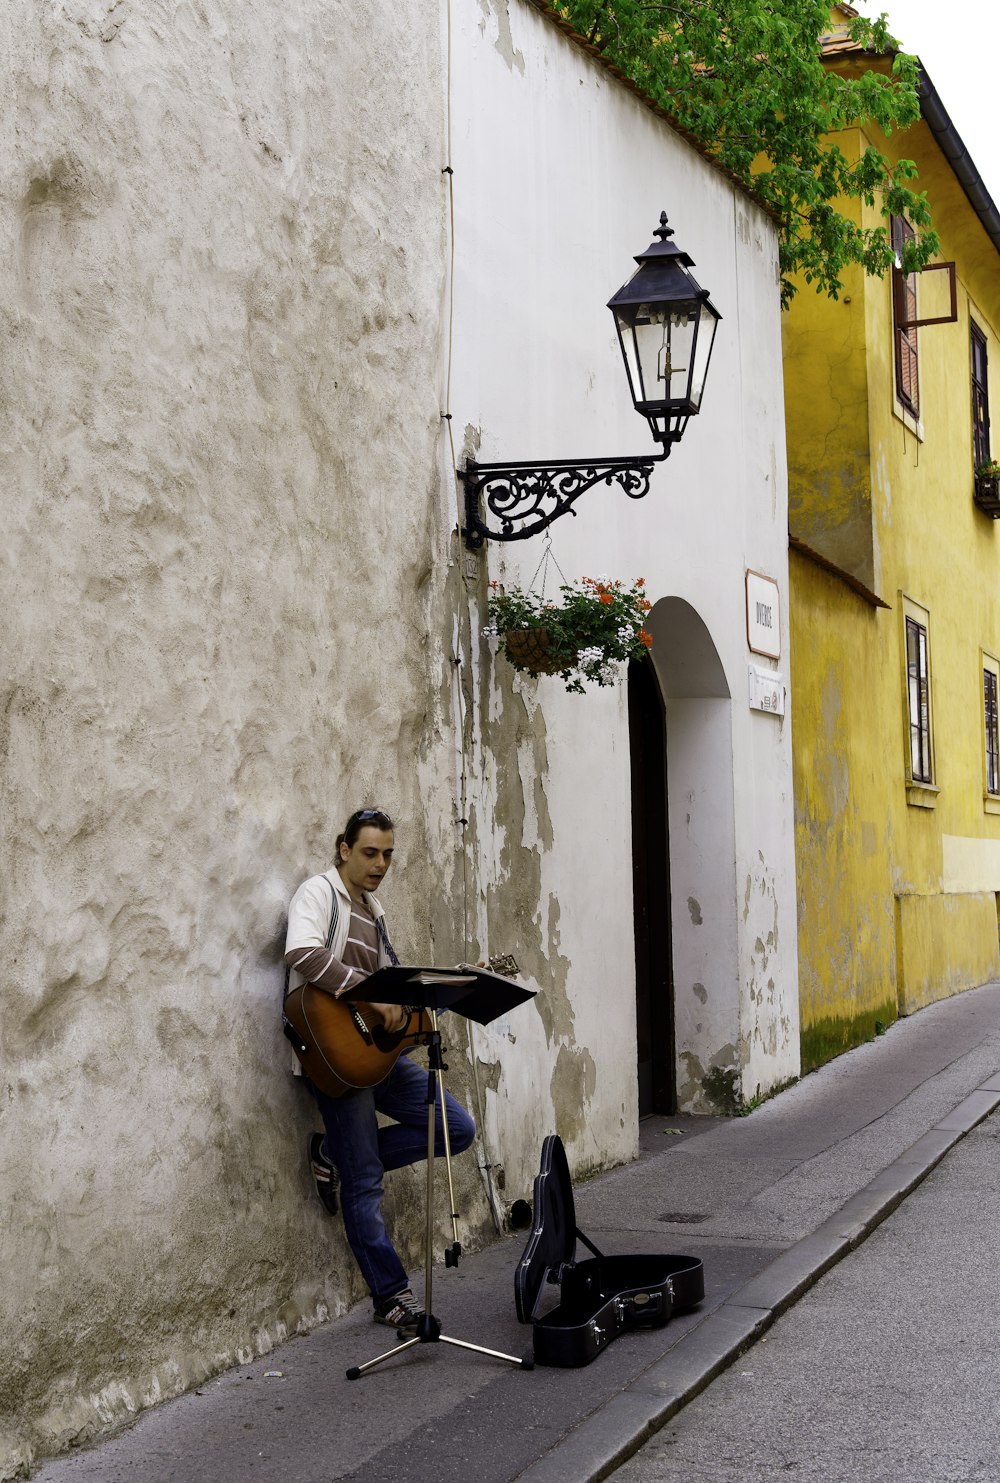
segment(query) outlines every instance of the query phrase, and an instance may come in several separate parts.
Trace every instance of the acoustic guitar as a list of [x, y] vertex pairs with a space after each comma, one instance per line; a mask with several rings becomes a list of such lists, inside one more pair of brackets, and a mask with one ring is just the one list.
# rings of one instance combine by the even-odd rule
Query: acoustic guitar
[[[316, 1087], [330, 1097], [338, 1097], [349, 1091], [374, 1087], [387, 1076], [401, 1053], [427, 1042], [432, 1030], [428, 1013], [419, 1008], [409, 1010], [403, 1028], [389, 1033], [369, 1005], [363, 1002], [347, 1002], [307, 982], [290, 991], [284, 1002], [285, 1032], [305, 1072]], [[514, 977], [518, 966], [511, 955], [496, 955], [489, 960], [490, 970]]]

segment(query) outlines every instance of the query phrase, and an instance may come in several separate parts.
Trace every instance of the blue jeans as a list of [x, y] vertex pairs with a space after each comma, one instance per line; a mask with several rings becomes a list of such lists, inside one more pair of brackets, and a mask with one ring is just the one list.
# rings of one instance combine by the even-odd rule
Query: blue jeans
[[[383, 1173], [427, 1158], [428, 1073], [404, 1055], [398, 1059], [387, 1077], [374, 1088], [330, 1098], [309, 1083], [326, 1128], [325, 1148], [340, 1174], [340, 1199], [347, 1238], [376, 1304], [409, 1286], [406, 1271], [386, 1231], [382, 1213]], [[475, 1123], [458, 1102], [446, 1091], [449, 1137], [452, 1154], [470, 1147], [475, 1135]], [[435, 1098], [436, 1156], [444, 1153], [440, 1098]], [[390, 1126], [378, 1127], [376, 1111], [395, 1120]]]

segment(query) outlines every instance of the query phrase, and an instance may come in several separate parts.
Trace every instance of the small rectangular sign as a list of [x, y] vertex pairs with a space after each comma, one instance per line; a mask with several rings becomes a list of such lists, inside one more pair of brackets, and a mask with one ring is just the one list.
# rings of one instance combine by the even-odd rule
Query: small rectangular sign
[[785, 688], [782, 674], [749, 663], [748, 670], [749, 708], [780, 716], [785, 715]]
[[747, 640], [750, 651], [775, 659], [780, 658], [780, 595], [777, 580], [748, 569], [746, 575]]

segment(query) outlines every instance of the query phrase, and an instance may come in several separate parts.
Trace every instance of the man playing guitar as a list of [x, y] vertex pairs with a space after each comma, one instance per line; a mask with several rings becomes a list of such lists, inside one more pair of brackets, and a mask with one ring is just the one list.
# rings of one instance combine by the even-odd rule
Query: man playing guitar
[[[327, 1212], [335, 1215], [340, 1200], [348, 1241], [373, 1298], [375, 1320], [411, 1337], [416, 1331], [423, 1311], [416, 1306], [405, 1269], [386, 1232], [382, 1211], [384, 1172], [427, 1158], [428, 1083], [427, 1073], [401, 1054], [382, 1081], [370, 1088], [352, 1089], [331, 1097], [307, 1080], [323, 1119], [326, 1133], [310, 1136], [309, 1152], [318, 1194]], [[290, 990], [305, 981], [336, 997], [360, 983], [378, 968], [398, 962], [385, 927], [382, 909], [374, 893], [391, 865], [394, 845], [393, 822], [382, 810], [370, 808], [353, 812], [336, 842], [337, 862], [329, 872], [308, 878], [297, 890], [290, 905], [285, 954]], [[450, 1094], [445, 1093], [451, 1153], [470, 1147], [476, 1131], [472, 1119]], [[370, 1004], [365, 1007], [389, 1033], [402, 1028], [407, 1012], [396, 1004]], [[445, 1152], [440, 1099], [436, 1109], [436, 1154]], [[378, 1127], [377, 1111], [394, 1120], [389, 1126]]]

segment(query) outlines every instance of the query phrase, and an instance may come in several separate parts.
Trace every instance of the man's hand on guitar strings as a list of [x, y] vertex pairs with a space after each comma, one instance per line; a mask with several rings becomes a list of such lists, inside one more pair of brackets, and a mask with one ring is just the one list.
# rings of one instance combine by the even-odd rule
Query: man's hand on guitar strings
[[367, 1005], [381, 1020], [383, 1028], [389, 1033], [396, 1033], [404, 1028], [408, 1017], [404, 1007], [398, 1004], [374, 1003]]

